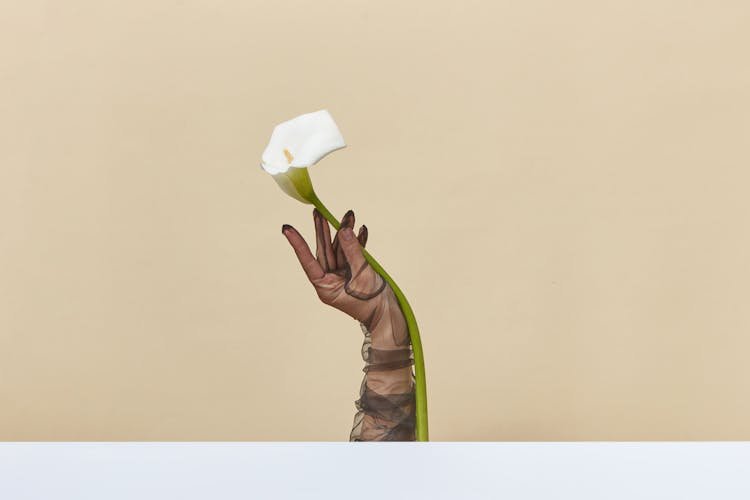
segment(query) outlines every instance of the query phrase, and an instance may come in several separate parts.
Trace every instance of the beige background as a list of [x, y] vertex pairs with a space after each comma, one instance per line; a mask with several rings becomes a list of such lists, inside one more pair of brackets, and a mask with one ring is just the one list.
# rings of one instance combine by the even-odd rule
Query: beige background
[[750, 5], [747, 1], [521, 2], [228, 1], [53, 2], [3, 1], [0, 20], [0, 440], [347, 440], [361, 377], [361, 331], [354, 320], [319, 303], [279, 230], [287, 222], [313, 237], [311, 209], [285, 196], [258, 165], [274, 124], [320, 107], [331, 110], [349, 145], [310, 170], [319, 196], [340, 216], [350, 207], [371, 230], [370, 251], [398, 281], [413, 305], [424, 337], [432, 440], [750, 440], [750, 281], [748, 215], [750, 111]]

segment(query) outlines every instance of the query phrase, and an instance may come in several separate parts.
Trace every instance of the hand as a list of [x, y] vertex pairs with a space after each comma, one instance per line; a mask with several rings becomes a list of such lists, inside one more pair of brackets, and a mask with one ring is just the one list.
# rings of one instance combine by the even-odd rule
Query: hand
[[355, 219], [353, 211], [349, 210], [342, 220], [340, 228], [331, 243], [329, 224], [318, 210], [314, 208], [313, 215], [316, 232], [317, 249], [315, 258], [304, 239], [292, 226], [285, 224], [282, 228], [282, 232], [293, 248], [303, 269], [322, 302], [338, 309], [363, 323], [369, 329], [373, 328], [379, 321], [384, 309], [391, 310], [386, 304], [397, 302], [394, 293], [381, 276], [368, 264], [363, 255], [362, 250], [368, 239], [368, 230], [363, 224], [356, 238], [353, 230]]

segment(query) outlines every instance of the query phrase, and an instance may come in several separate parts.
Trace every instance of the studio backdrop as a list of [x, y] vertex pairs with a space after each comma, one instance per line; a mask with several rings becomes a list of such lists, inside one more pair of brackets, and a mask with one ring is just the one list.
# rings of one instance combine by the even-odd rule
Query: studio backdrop
[[314, 244], [312, 209], [285, 196], [259, 165], [273, 125], [303, 113], [329, 109], [348, 145], [314, 167], [315, 189], [338, 218], [351, 208], [369, 229], [368, 249], [397, 280], [415, 310], [425, 349], [431, 440], [750, 440], [750, 234], [748, 230], [750, 166], [750, 5], [747, 1], [695, 2], [640, 0], [628, 2], [358, 1], [221, 1], [49, 2], [12, 0], [3, 4], [0, 28], [0, 440], [263, 440], [347, 441], [362, 377], [361, 331], [356, 321], [318, 301], [280, 229], [290, 223]]

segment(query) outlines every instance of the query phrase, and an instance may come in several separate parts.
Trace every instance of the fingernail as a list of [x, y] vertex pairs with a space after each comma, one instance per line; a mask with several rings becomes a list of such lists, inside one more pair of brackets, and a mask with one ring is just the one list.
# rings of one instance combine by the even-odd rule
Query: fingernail
[[291, 229], [292, 227], [291, 225], [287, 224], [283, 224], [282, 227], [282, 233], [283, 233], [287, 230]]
[[342, 238], [346, 241], [350, 241], [354, 238], [353, 231], [349, 228], [345, 228], [340, 231], [341, 233]]
[[354, 211], [350, 210], [346, 212], [341, 221], [341, 225], [345, 227], [349, 227], [354, 225], [352, 223], [354, 216], [353, 212]]

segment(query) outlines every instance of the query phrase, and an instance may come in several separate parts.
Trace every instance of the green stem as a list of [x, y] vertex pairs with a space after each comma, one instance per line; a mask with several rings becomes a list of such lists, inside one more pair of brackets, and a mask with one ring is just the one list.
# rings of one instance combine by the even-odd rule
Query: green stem
[[[388, 283], [394, 292], [405, 317], [411, 341], [414, 359], [416, 392], [416, 441], [428, 441], [428, 420], [424, 358], [418, 326], [412, 309], [403, 293], [393, 279], [367, 251], [363, 249], [363, 255], [372, 268]], [[312, 199], [315, 206], [325, 218], [336, 230], [340, 230], [340, 224], [337, 220], [318, 198], [313, 194]]]

